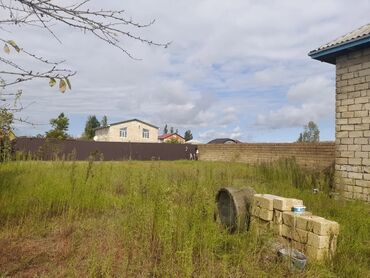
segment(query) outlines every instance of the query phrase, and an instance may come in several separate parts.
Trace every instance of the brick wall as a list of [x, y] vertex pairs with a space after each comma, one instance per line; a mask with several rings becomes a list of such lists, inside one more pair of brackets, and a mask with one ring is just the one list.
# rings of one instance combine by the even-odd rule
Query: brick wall
[[327, 168], [333, 164], [335, 157], [335, 146], [334, 142], [312, 144], [306, 143], [287, 143], [273, 144], [265, 143], [243, 144], [226, 145], [224, 144], [213, 144], [199, 145], [199, 160], [216, 161], [226, 161], [250, 163], [252, 164], [264, 162], [272, 162], [282, 158], [295, 158], [298, 164], [302, 167], [321, 170]]
[[370, 85], [370, 48], [368, 49], [355, 51], [337, 58], [336, 63], [336, 164], [337, 188], [346, 198], [363, 200], [370, 203], [370, 140]]

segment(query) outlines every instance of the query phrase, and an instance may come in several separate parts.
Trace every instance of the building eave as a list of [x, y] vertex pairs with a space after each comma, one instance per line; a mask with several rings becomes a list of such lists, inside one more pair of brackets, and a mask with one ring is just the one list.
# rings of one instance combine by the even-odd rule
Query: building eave
[[314, 59], [332, 64], [336, 64], [336, 57], [347, 53], [350, 51], [358, 50], [370, 46], [370, 35], [356, 39], [339, 44], [328, 47], [327, 48], [314, 50], [308, 53], [309, 56]]

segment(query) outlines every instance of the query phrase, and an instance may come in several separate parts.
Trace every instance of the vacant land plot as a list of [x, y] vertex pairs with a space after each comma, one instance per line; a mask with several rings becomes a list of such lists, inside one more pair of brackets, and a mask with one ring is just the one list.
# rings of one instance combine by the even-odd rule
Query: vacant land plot
[[[285, 263], [277, 262], [269, 247], [271, 236], [258, 236], [254, 231], [231, 235], [225, 232], [214, 219], [215, 194], [221, 186], [252, 186], [260, 193], [269, 193], [304, 199], [307, 209], [316, 214], [340, 222], [341, 228], [337, 252], [333, 260], [322, 263], [309, 262], [303, 275], [307, 277], [370, 277], [370, 209], [368, 204], [329, 199], [328, 194], [328, 181], [326, 177], [303, 173], [291, 163], [285, 161], [269, 166], [248, 166], [243, 164], [194, 162], [195, 161], [165, 162], [13, 162], [0, 164], [0, 276], [32, 277], [36, 276], [57, 277], [259, 277], [303, 276], [302, 274], [290, 273]], [[320, 188], [319, 194], [312, 194], [312, 188]]]

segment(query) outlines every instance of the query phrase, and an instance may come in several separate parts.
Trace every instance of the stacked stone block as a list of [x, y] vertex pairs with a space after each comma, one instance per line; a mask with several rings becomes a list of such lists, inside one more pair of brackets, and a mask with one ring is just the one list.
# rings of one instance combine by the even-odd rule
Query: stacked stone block
[[348, 54], [337, 57], [336, 64], [336, 162], [337, 190], [341, 192], [345, 198], [362, 200], [370, 202], [370, 98], [370, 49], [365, 49], [352, 52]]
[[255, 194], [252, 206], [252, 228], [259, 230], [263, 232], [272, 231], [280, 240], [285, 246], [294, 248], [306, 254], [307, 257], [314, 260], [320, 260], [332, 257], [336, 249], [337, 237], [339, 233], [339, 226], [337, 222], [331, 221], [321, 217], [312, 215], [310, 212], [296, 213], [292, 212], [292, 207], [295, 206], [303, 205], [303, 201], [298, 199], [286, 198], [269, 194]]

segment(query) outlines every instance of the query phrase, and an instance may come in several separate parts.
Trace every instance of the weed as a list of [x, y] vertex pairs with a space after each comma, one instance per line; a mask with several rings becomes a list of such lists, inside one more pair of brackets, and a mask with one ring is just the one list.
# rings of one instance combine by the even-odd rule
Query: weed
[[[295, 277], [284, 264], [277, 262], [270, 251], [271, 235], [251, 231], [229, 235], [213, 218], [215, 207], [215, 195], [219, 188], [225, 186], [243, 187], [250, 186], [260, 193], [268, 193], [303, 199], [308, 210], [316, 214], [339, 222], [341, 227], [336, 254], [333, 260], [320, 264], [309, 261], [304, 277], [369, 277], [370, 253], [370, 224], [368, 204], [331, 199], [327, 193], [331, 190], [328, 175], [300, 169], [291, 160], [257, 166], [235, 163], [179, 161], [175, 162], [154, 161], [142, 162], [131, 161], [123, 162], [91, 162], [65, 161], [14, 161], [0, 164], [0, 275], [29, 276], [53, 276], [133, 277], [140, 276], [165, 277]], [[311, 188], [320, 188], [319, 194], [313, 194]]]

